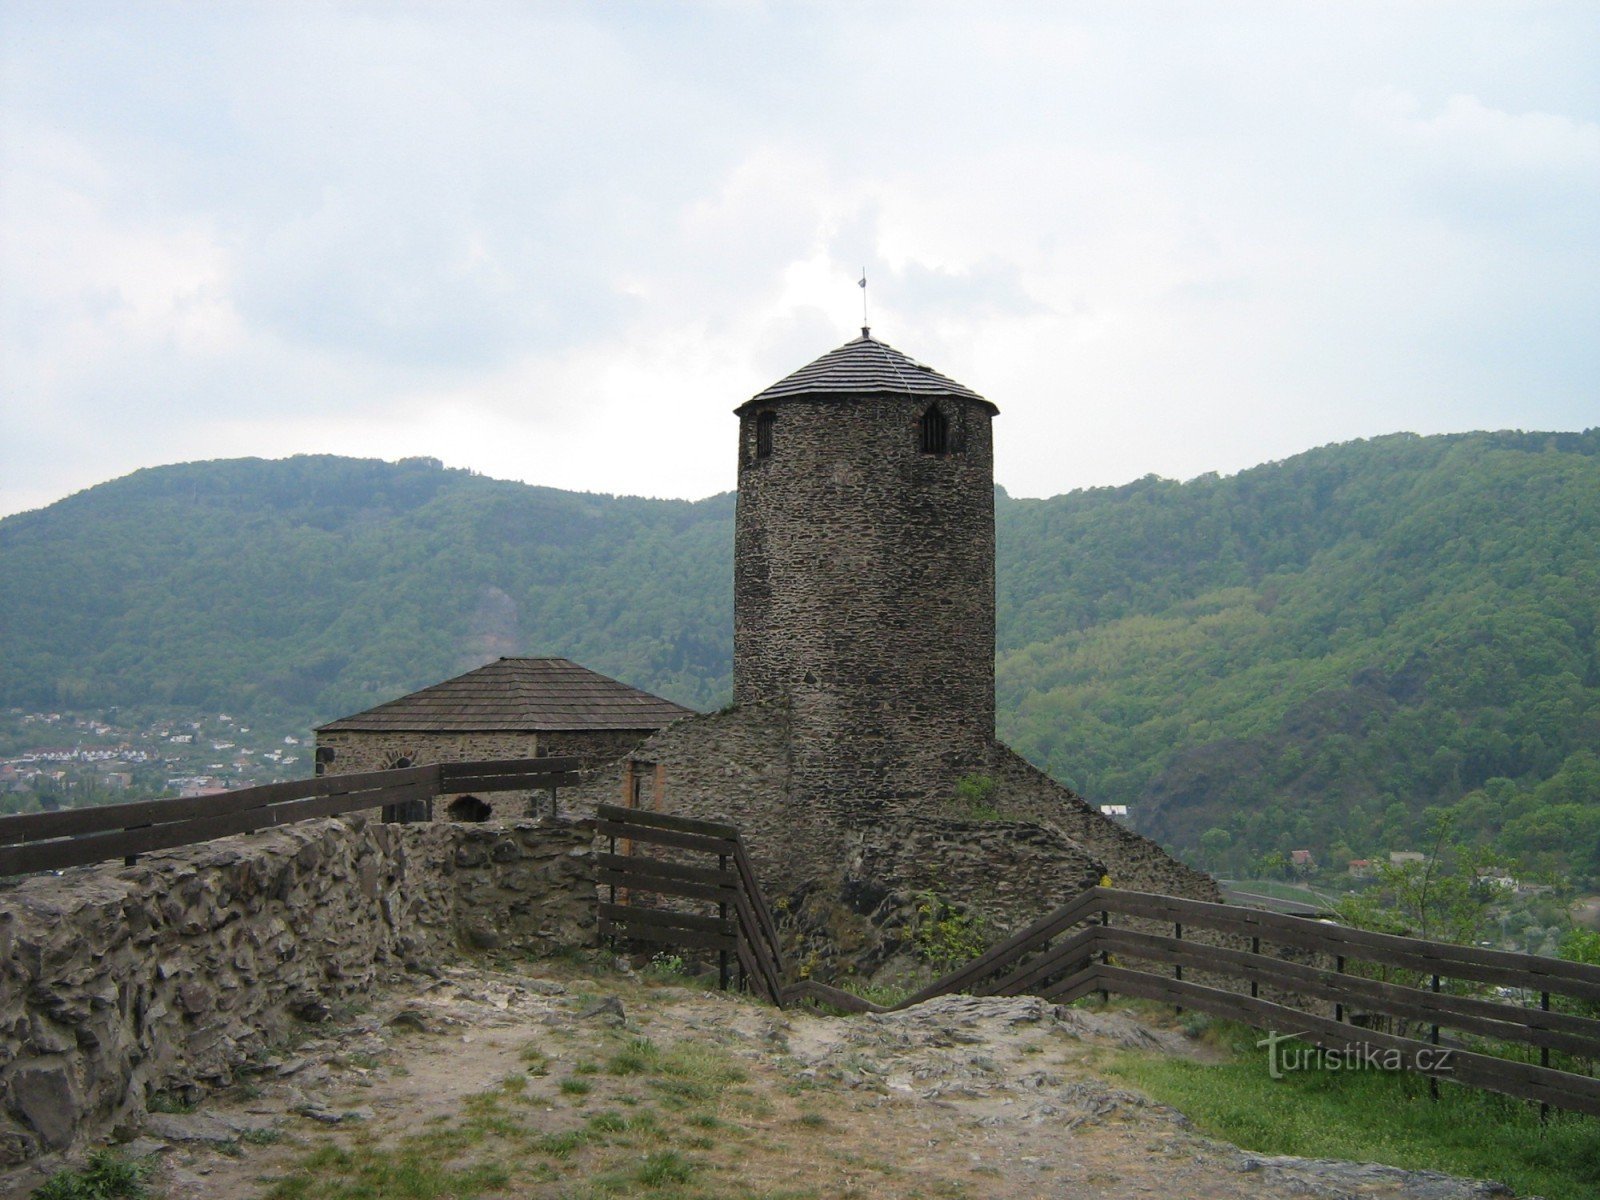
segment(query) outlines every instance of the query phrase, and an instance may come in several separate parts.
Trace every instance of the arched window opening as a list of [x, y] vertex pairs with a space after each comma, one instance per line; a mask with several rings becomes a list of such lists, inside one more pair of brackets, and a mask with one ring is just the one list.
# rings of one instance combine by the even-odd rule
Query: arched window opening
[[479, 823], [488, 821], [493, 811], [489, 804], [476, 796], [464, 795], [451, 801], [447, 810], [448, 818], [453, 821]]
[[947, 419], [937, 406], [931, 404], [922, 416], [920, 423], [920, 451], [925, 454], [943, 455], [949, 452], [949, 432]]
[[337, 756], [335, 748], [330, 746], [320, 746], [315, 749], [314, 758], [314, 774], [319, 776], [326, 773], [329, 765], [334, 762]]
[[757, 415], [755, 426], [755, 454], [758, 459], [770, 457], [773, 449], [773, 427], [775, 423], [775, 413], [769, 412], [763, 412]]

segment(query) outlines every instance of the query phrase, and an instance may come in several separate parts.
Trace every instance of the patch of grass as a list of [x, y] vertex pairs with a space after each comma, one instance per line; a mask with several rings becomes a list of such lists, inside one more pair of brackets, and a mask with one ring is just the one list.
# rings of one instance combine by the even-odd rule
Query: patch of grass
[[653, 1073], [660, 1067], [660, 1056], [655, 1045], [648, 1039], [641, 1038], [633, 1040], [625, 1047], [610, 1058], [606, 1065], [606, 1070], [613, 1075], [633, 1075]]
[[89, 1155], [85, 1166], [80, 1170], [66, 1170], [55, 1173], [32, 1193], [33, 1200], [143, 1200], [148, 1194], [145, 1182], [150, 1172], [150, 1163], [143, 1161], [128, 1161], [107, 1150], [96, 1150]]
[[592, 1091], [593, 1085], [587, 1078], [570, 1077], [559, 1081], [558, 1090], [563, 1094], [571, 1096], [583, 1096], [588, 1094]]
[[609, 1110], [593, 1114], [588, 1119], [588, 1126], [591, 1131], [598, 1133], [621, 1133], [628, 1129], [629, 1122], [622, 1114]]
[[648, 1155], [636, 1172], [637, 1181], [646, 1187], [657, 1188], [678, 1184], [687, 1184], [693, 1177], [695, 1168], [692, 1163], [672, 1150]]
[[441, 1151], [428, 1142], [412, 1140], [391, 1151], [364, 1144], [347, 1149], [328, 1144], [304, 1158], [289, 1176], [279, 1180], [266, 1194], [267, 1200], [372, 1200], [376, 1197], [403, 1197], [407, 1200], [476, 1200], [484, 1194], [501, 1191], [511, 1183], [510, 1173], [498, 1163], [488, 1162], [457, 1168], [442, 1165]]
[[521, 1072], [510, 1072], [501, 1080], [500, 1087], [501, 1091], [508, 1094], [517, 1094], [525, 1091], [528, 1084], [528, 1076]]
[[172, 1093], [160, 1092], [149, 1096], [147, 1103], [147, 1110], [153, 1113], [176, 1114], [188, 1114], [194, 1112], [198, 1105]]
[[534, 1143], [536, 1149], [540, 1152], [559, 1159], [569, 1158], [586, 1144], [588, 1134], [583, 1130], [571, 1130], [558, 1133], [545, 1135]]
[[908, 984], [878, 983], [852, 977], [837, 980], [836, 986], [872, 1003], [885, 1007], [891, 1007], [899, 1003], [912, 994], [913, 989]]
[[665, 951], [654, 954], [645, 969], [645, 975], [674, 983], [688, 977], [687, 963], [682, 956]]
[[830, 1128], [832, 1124], [824, 1115], [814, 1112], [804, 1112], [796, 1119], [796, 1123], [804, 1127], [815, 1129], [823, 1129]]
[[283, 1131], [275, 1128], [248, 1129], [240, 1134], [239, 1140], [245, 1144], [262, 1146], [276, 1144], [284, 1140], [285, 1136]]
[[1509, 1098], [1445, 1083], [1436, 1102], [1430, 1099], [1427, 1081], [1417, 1074], [1373, 1071], [1304, 1071], [1270, 1079], [1265, 1054], [1250, 1042], [1233, 1041], [1233, 1058], [1213, 1066], [1161, 1055], [1123, 1054], [1104, 1064], [1107, 1072], [1128, 1079], [1161, 1101], [1183, 1111], [1204, 1131], [1256, 1152], [1380, 1162], [1407, 1169], [1429, 1169], [1467, 1177], [1499, 1180], [1522, 1194], [1537, 1193], [1551, 1200], [1594, 1200], [1594, 1180], [1600, 1177], [1600, 1121], [1575, 1114], [1555, 1113], [1541, 1126], [1536, 1108]]

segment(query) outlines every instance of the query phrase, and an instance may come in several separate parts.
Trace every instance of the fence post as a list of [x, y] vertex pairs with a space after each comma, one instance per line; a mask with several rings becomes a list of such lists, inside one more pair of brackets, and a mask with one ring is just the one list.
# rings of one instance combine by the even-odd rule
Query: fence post
[[[1109, 909], [1103, 906], [1100, 912], [1100, 923], [1102, 927], [1109, 927]], [[1101, 966], [1109, 965], [1109, 952], [1102, 949], [1100, 953]], [[1109, 989], [1104, 987], [1100, 991], [1102, 1004], [1109, 1004]]]
[[[129, 867], [136, 865], [140, 856], [136, 854], [131, 854], [124, 857], [124, 866]], [[149, 823], [144, 824], [136, 825], [127, 827], [128, 831], [151, 827]]]
[[[728, 950], [724, 948], [719, 951], [719, 990], [728, 991], [730, 980]], [[724, 899], [718, 903], [719, 920], [726, 922], [728, 914], [727, 904]], [[718, 855], [719, 870], [725, 872], [727, 868], [727, 855]]]
[[[1431, 1073], [1429, 1077], [1431, 1099], [1437, 1101], [1439, 1097], [1438, 1076]], [[1430, 1042], [1437, 1046], [1440, 1040], [1439, 1025], [1435, 1023], [1431, 1027]], [[1440, 976], [1436, 973], [1431, 976], [1431, 991], [1436, 994], [1440, 992]]]
[[[1175, 940], [1181, 941], [1183, 937], [1183, 927], [1181, 921], [1174, 921], [1174, 934]], [[1183, 969], [1181, 963], [1176, 963], [1174, 967], [1175, 980], [1182, 982], [1183, 976]], [[1175, 1013], [1181, 1015], [1183, 1008], [1181, 1005], [1175, 1005]]]
[[[1254, 974], [1254, 965], [1252, 965], [1252, 977], [1250, 981], [1250, 993], [1253, 998], [1257, 998], [1259, 994], [1259, 981]], [[1251, 953], [1254, 955], [1260, 955], [1260, 938], [1258, 934], [1252, 937]]]
[[[1344, 1006], [1342, 1001], [1336, 1001], [1335, 1006], [1335, 1020], [1341, 1022], [1344, 1020]], [[1345, 969], [1345, 958], [1342, 954], [1336, 957], [1335, 973], [1343, 974]]]
[[[1548, 1046], [1540, 1046], [1540, 1059], [1542, 1067], [1548, 1068], [1550, 1064], [1550, 1054]], [[1548, 1102], [1540, 1101], [1540, 1121], [1542, 1125], [1548, 1123], [1549, 1107]], [[1541, 991], [1541, 1010], [1547, 1013], [1550, 1009], [1550, 998], [1548, 990]]]

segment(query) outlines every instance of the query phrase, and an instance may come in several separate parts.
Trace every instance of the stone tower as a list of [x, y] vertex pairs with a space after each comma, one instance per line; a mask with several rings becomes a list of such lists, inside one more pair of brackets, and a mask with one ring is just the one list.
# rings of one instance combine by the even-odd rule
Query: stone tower
[[740, 419], [735, 558], [735, 703], [782, 702], [792, 714], [791, 763], [797, 799], [817, 803], [853, 825], [925, 796], [948, 795], [957, 778], [983, 764], [994, 735], [995, 557], [991, 419], [999, 410], [975, 393], [862, 331], [861, 335], [764, 390], [735, 410]]

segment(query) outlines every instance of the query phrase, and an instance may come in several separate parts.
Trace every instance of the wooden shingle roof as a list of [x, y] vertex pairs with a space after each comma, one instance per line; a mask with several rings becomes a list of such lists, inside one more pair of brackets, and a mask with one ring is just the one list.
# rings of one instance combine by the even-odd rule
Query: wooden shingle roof
[[804, 396], [832, 396], [844, 398], [860, 394], [892, 394], [922, 396], [952, 396], [977, 401], [994, 413], [999, 409], [977, 393], [874, 338], [864, 328], [863, 335], [822, 356], [758, 393], [736, 411], [758, 403]]
[[448, 732], [654, 730], [694, 711], [597, 673], [563, 658], [503, 657], [477, 669], [350, 716], [317, 727], [317, 732], [352, 731]]

